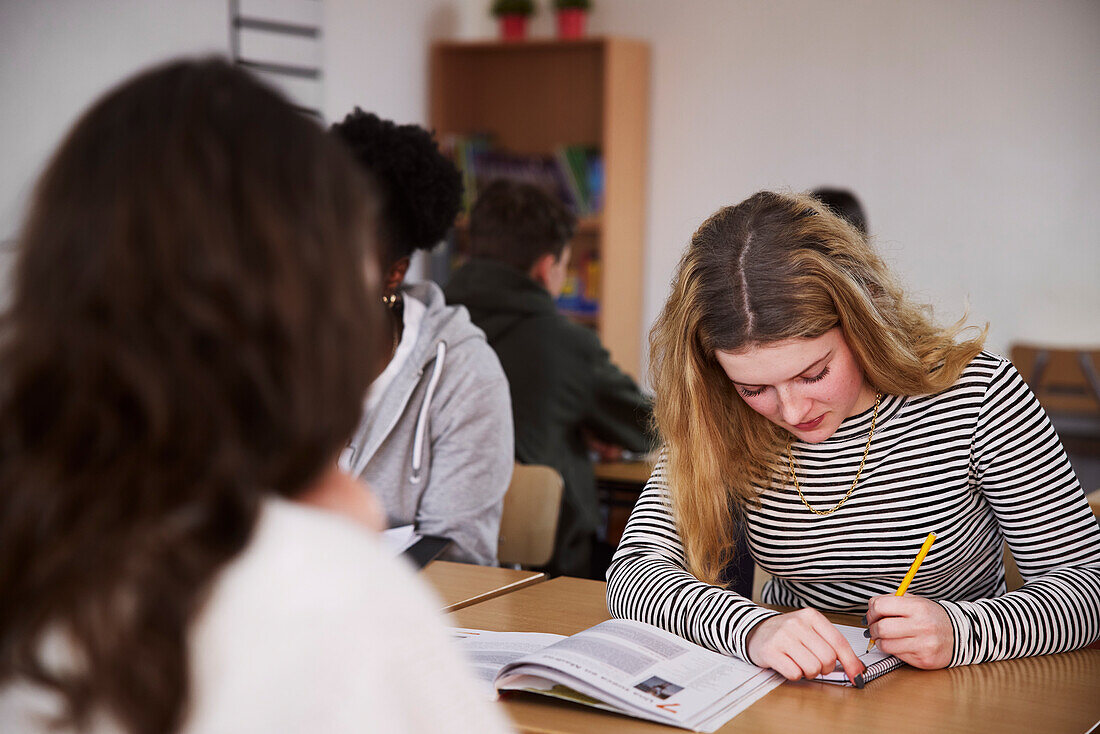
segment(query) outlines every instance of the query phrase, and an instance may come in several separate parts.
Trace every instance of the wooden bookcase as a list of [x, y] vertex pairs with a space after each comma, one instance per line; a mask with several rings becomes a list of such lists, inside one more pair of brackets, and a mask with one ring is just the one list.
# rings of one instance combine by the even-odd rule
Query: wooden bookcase
[[442, 42], [431, 47], [429, 120], [438, 137], [491, 133], [500, 147], [522, 154], [552, 155], [557, 145], [594, 144], [603, 152], [605, 185], [603, 209], [598, 215], [582, 219], [572, 246], [575, 258], [592, 251], [600, 261], [599, 312], [594, 325], [616, 364], [638, 379], [642, 371], [642, 293], [646, 180], [649, 125], [650, 56], [647, 43], [619, 38], [592, 38], [575, 41], [481, 42]]

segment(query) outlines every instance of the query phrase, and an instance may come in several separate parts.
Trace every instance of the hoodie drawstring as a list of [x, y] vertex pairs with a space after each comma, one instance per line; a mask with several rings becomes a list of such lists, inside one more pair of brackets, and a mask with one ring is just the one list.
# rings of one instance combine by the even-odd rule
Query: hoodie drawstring
[[423, 448], [427, 426], [428, 415], [432, 398], [443, 369], [447, 347], [445, 342], [441, 341], [437, 344], [436, 357], [433, 372], [429, 381], [426, 393], [419, 412], [413, 444], [412, 471], [410, 482], [417, 484], [421, 480], [423, 456]]

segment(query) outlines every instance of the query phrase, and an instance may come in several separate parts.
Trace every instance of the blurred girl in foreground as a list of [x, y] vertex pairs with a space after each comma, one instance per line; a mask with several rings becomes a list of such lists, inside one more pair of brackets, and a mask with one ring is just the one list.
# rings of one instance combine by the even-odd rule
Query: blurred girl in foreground
[[385, 360], [387, 339], [373, 251], [373, 195], [345, 151], [270, 90], [219, 60], [173, 63], [138, 76], [105, 96], [79, 120], [41, 178], [20, 241], [14, 299], [2, 332], [0, 423], [0, 731], [48, 731], [56, 720], [64, 731], [130, 732], [325, 731], [500, 731], [498, 716], [473, 693], [427, 595], [360, 523], [286, 500], [308, 496], [371, 523], [376, 515], [356, 483], [331, 468], [358, 419], [360, 397]]

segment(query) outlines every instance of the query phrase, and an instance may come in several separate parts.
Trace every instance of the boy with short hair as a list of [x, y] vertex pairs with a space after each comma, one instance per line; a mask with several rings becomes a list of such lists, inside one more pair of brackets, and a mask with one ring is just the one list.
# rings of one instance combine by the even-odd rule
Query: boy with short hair
[[573, 322], [557, 311], [553, 299], [562, 292], [570, 255], [569, 243], [576, 225], [575, 217], [557, 200], [534, 185], [501, 179], [489, 185], [479, 198], [470, 216], [471, 260], [453, 275], [445, 291], [448, 303], [464, 305], [497, 354], [510, 384], [515, 432], [515, 456], [520, 463], [551, 465], [562, 474], [565, 486], [554, 555], [547, 569], [551, 573], [590, 577], [594, 535], [599, 522], [593, 468], [588, 453], [590, 442], [603, 442], [641, 453], [651, 448], [651, 403], [630, 377], [615, 367], [595, 332]]

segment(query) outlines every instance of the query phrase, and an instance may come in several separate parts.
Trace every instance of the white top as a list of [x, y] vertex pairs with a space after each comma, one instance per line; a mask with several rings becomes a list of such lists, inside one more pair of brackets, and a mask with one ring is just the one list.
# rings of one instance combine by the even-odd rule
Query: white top
[[424, 304], [415, 298], [403, 298], [402, 316], [403, 320], [401, 339], [390, 361], [384, 370], [374, 381], [369, 388], [364, 404], [363, 415], [368, 416], [373, 414], [375, 408], [388, 387], [403, 368], [417, 341], [426, 308]]
[[[191, 634], [192, 711], [182, 730], [185, 734], [266, 732], [335, 734], [371, 732], [503, 732], [507, 729], [500, 711], [482, 698], [454, 647], [437, 610], [441, 605], [400, 561], [389, 556], [376, 539], [349, 521], [330, 513], [274, 499], [267, 502], [249, 547], [225, 568]], [[0, 689], [0, 732], [51, 732], [35, 713], [56, 714], [58, 701], [53, 695], [24, 683]], [[101, 718], [93, 732], [113, 734], [122, 730]]]

